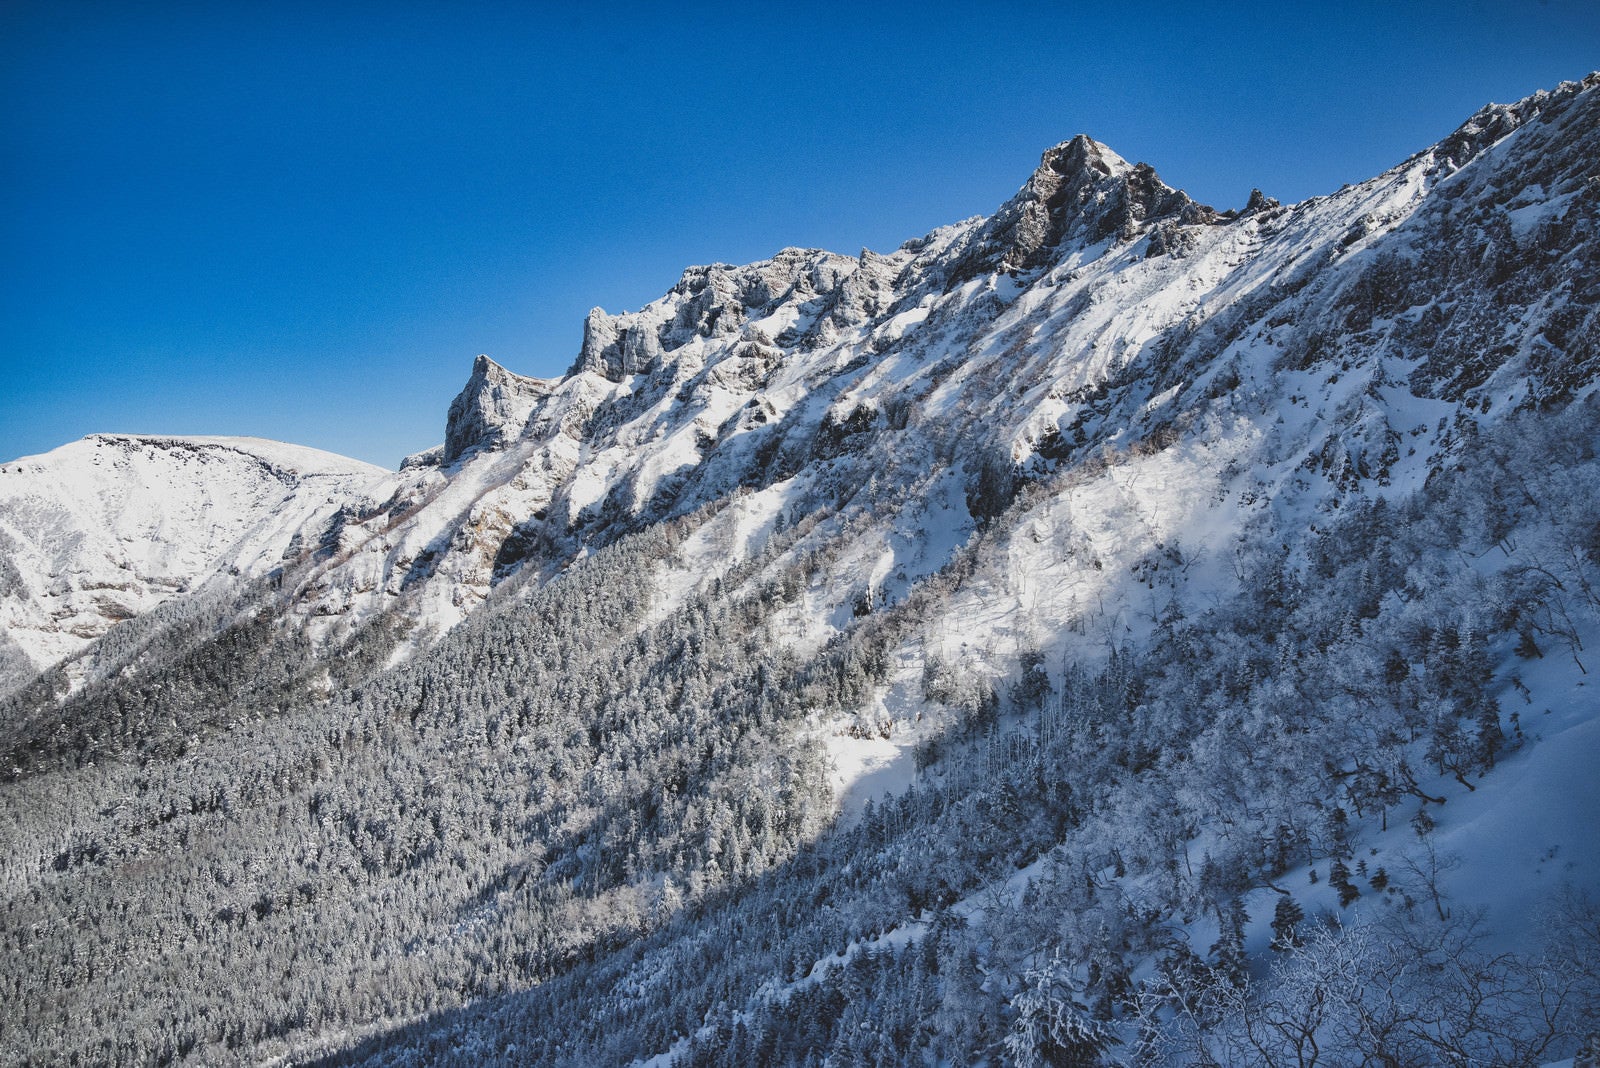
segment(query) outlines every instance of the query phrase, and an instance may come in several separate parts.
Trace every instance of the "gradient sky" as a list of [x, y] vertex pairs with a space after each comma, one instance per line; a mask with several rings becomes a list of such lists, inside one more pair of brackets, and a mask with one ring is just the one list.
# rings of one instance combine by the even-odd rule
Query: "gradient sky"
[[1084, 131], [1218, 208], [1241, 206], [1253, 185], [1289, 203], [1371, 176], [1445, 135], [1486, 101], [1510, 101], [1600, 67], [1600, 4], [1585, 0], [1178, 7], [1139, 3], [853, 4], [600, 6], [470, 3], [100, 3], [6, 0], [0, 21], [0, 460], [44, 451], [94, 431], [256, 435], [312, 445], [393, 467], [403, 455], [442, 441], [445, 411], [481, 351], [521, 374], [558, 376], [575, 358], [587, 309], [634, 310], [667, 290], [687, 264], [759, 260], [786, 246], [888, 250], [937, 226], [993, 210], [1025, 181], [1044, 148]]

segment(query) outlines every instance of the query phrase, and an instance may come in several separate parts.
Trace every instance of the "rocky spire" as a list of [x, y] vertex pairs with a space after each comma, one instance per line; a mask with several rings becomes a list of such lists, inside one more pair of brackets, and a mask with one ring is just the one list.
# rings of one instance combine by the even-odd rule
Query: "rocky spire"
[[1113, 236], [1130, 239], [1145, 222], [1190, 211], [1196, 222], [1208, 212], [1181, 192], [1164, 185], [1147, 164], [1129, 164], [1108, 147], [1082, 134], [1047, 150], [1025, 186], [986, 223], [953, 273], [953, 284], [986, 272], [1028, 270], [1048, 264], [1055, 250], [1073, 238], [1089, 245]]
[[567, 373], [592, 372], [617, 383], [630, 374], [650, 372], [658, 365], [662, 351], [656, 324], [636, 321], [637, 317], [626, 315], [612, 316], [596, 306], [586, 316], [580, 356]]
[[464, 388], [451, 403], [447, 419], [444, 461], [450, 463], [470, 450], [498, 446], [519, 436], [539, 402], [551, 392], [551, 385], [542, 380], [516, 375], [506, 370], [484, 354], [475, 358], [472, 374]]
[[1248, 215], [1258, 214], [1276, 209], [1281, 206], [1277, 199], [1266, 195], [1258, 188], [1252, 188], [1246, 205], [1243, 214]]
[[1081, 134], [1044, 152], [1040, 164], [1021, 191], [995, 215], [996, 237], [1005, 247], [1000, 269], [1026, 269], [1040, 264], [1046, 251], [1057, 246], [1070, 230], [1077, 229], [1086, 222], [1098, 238], [1103, 207], [1118, 194], [1119, 179], [1124, 179], [1135, 169], [1109, 148]]

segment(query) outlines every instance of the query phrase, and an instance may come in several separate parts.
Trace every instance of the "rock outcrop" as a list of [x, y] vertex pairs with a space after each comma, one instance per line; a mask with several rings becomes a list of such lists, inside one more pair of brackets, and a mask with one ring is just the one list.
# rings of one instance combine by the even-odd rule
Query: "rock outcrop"
[[478, 355], [475, 360], [472, 374], [463, 390], [451, 403], [447, 419], [443, 461], [451, 464], [473, 449], [492, 448], [519, 437], [537, 406], [552, 390], [551, 384], [539, 379], [512, 374], [485, 355]]

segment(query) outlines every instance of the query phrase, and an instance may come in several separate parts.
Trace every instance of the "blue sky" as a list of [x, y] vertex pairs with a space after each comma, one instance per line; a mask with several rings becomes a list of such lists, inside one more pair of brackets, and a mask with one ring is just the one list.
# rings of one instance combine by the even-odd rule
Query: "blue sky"
[[90, 432], [250, 434], [315, 446], [389, 465], [442, 439], [445, 410], [481, 351], [522, 374], [559, 375], [574, 358], [588, 308], [635, 309], [667, 290], [686, 264], [758, 260], [785, 246], [887, 250], [936, 226], [993, 210], [1023, 183], [1045, 147], [1084, 131], [1216, 207], [1240, 206], [1253, 185], [1288, 203], [1373, 175], [1446, 134], [1486, 101], [1508, 101], [1600, 67], [1600, 4], [1585, 2], [1340, 3], [1322, 6], [1021, 3], [604, 6], [468, 3], [97, 3], [9, 0], [0, 14], [0, 460], [47, 450]]

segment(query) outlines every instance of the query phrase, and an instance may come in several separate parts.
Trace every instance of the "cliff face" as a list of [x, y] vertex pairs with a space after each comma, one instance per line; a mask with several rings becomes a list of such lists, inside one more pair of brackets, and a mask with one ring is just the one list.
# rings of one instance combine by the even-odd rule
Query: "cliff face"
[[462, 391], [451, 403], [447, 419], [443, 458], [445, 463], [453, 463], [469, 450], [495, 447], [520, 436], [538, 403], [551, 392], [551, 384], [540, 380], [512, 374], [483, 354], [475, 358], [471, 376]]

